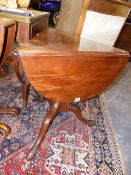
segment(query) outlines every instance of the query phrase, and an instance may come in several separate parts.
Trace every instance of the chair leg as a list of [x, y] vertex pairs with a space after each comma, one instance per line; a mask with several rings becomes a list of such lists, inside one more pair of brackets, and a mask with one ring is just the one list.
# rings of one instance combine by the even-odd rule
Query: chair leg
[[26, 108], [27, 107], [28, 97], [30, 88], [30, 84], [22, 83], [22, 95], [23, 103], [23, 107]]
[[74, 113], [78, 119], [84, 123], [85, 123], [91, 127], [96, 124], [95, 123], [93, 120], [88, 120], [83, 117], [81, 110], [77, 105], [73, 104], [62, 104], [59, 109], [59, 111], [64, 112], [70, 111]]
[[[22, 92], [23, 106], [25, 109], [27, 107], [28, 97], [30, 88], [30, 84], [29, 81], [26, 82], [23, 80], [25, 75], [23, 70], [19, 55], [15, 52], [14, 55], [14, 60], [13, 58], [14, 63], [14, 67], [16, 74], [18, 78], [22, 84]], [[20, 70], [21, 68], [21, 72]]]
[[[0, 114], [10, 114], [19, 115], [20, 112], [18, 108], [14, 107], [2, 108], [0, 106]], [[11, 130], [11, 128], [7, 125], [3, 123], [0, 123], [0, 132], [1, 132], [3, 136], [8, 136], [10, 134]]]
[[0, 114], [10, 114], [19, 115], [20, 111], [18, 108], [14, 107], [7, 107], [9, 108], [5, 107], [7, 108], [1, 108], [0, 106]]
[[9, 135], [11, 133], [11, 129], [8, 125], [1, 123], [0, 124], [0, 131], [4, 137]]
[[28, 159], [26, 160], [31, 160], [35, 155], [37, 150], [41, 143], [47, 131], [48, 131], [49, 127], [54, 119], [58, 112], [59, 106], [59, 102], [54, 102], [54, 104], [53, 102], [49, 111], [43, 121], [41, 127], [39, 134], [36, 141], [33, 146], [29, 151], [26, 158]]

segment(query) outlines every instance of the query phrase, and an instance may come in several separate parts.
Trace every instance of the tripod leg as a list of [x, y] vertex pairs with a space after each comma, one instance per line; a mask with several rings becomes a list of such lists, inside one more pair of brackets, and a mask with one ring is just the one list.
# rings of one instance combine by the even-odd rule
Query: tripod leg
[[7, 107], [9, 108], [5, 107], [7, 108], [0, 108], [0, 114], [10, 114], [19, 115], [20, 112], [18, 108], [14, 107]]
[[0, 132], [1, 132], [3, 136], [7, 136], [11, 133], [11, 129], [8, 125], [1, 123], [0, 124]]
[[45, 135], [49, 128], [49, 127], [54, 119], [57, 113], [58, 113], [59, 103], [60, 102], [54, 102], [51, 107], [49, 111], [43, 121], [41, 127], [39, 134], [36, 141], [32, 147], [29, 151], [26, 158], [28, 159], [26, 160], [31, 160], [35, 155], [35, 154], [43, 139]]
[[84, 123], [88, 124], [91, 128], [94, 124], [95, 126], [95, 122], [92, 120], [88, 120], [83, 117], [82, 114], [81, 110], [77, 105], [73, 104], [62, 104], [60, 107], [59, 111], [65, 112], [63, 111], [67, 112], [65, 111], [70, 111], [74, 113], [78, 119]]

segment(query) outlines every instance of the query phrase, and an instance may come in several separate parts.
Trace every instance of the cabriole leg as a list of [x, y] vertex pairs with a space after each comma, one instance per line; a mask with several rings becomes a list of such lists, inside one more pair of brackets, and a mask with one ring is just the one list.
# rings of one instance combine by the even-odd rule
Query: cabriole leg
[[29, 151], [26, 158], [28, 159], [26, 160], [31, 160], [35, 155], [37, 150], [41, 143], [43, 139], [51, 124], [58, 112], [59, 104], [59, 102], [56, 102], [52, 103], [52, 104], [49, 111], [43, 121], [41, 127], [39, 134], [36, 141], [33, 146]]

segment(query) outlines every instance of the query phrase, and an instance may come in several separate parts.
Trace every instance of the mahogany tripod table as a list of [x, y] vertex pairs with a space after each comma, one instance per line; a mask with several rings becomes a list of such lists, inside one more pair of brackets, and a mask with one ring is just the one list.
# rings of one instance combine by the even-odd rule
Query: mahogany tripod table
[[33, 87], [51, 102], [50, 109], [43, 121], [41, 127], [39, 134], [36, 141], [31, 149], [27, 155], [27, 160], [31, 160], [34, 156], [43, 139], [51, 124], [58, 112], [63, 111], [71, 111], [75, 113], [76, 117], [80, 119], [83, 122], [91, 126], [95, 123], [91, 120], [87, 120], [82, 116], [80, 108], [74, 103], [77, 101], [84, 101], [91, 97], [96, 96], [111, 84], [125, 66], [128, 60], [129, 56], [128, 52], [124, 51], [105, 45], [84, 39], [80, 38], [79, 36], [75, 36], [59, 32], [54, 29], [46, 29], [37, 36], [31, 39], [28, 43], [24, 44], [16, 51], [17, 59], [20, 59], [25, 73], [29, 81]]

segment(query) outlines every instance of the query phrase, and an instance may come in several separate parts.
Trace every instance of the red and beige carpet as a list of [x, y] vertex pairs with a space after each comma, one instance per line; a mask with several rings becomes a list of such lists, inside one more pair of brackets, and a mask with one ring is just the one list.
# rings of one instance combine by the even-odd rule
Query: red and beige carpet
[[0, 106], [16, 106], [20, 108], [21, 112], [19, 116], [15, 117], [5, 114], [0, 116], [0, 120], [5, 123], [11, 126], [12, 130], [11, 134], [6, 138], [0, 137], [0, 175], [124, 175], [117, 146], [110, 122], [104, 108], [104, 104], [101, 99], [102, 98], [97, 97], [89, 100], [82, 104], [78, 104], [82, 107], [83, 115], [87, 118], [95, 120], [96, 124], [95, 126], [91, 128], [77, 120], [73, 113], [69, 112], [65, 113], [59, 113], [52, 124], [35, 157], [32, 161], [27, 161], [26, 156], [27, 152], [36, 139], [42, 121], [49, 109], [49, 105], [48, 101], [44, 99], [38, 100], [40, 96], [32, 87], [31, 89], [27, 109], [22, 109], [22, 102], [21, 85], [16, 77], [12, 68], [10, 68], [10, 73], [4, 78], [0, 78]]

